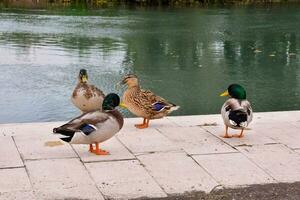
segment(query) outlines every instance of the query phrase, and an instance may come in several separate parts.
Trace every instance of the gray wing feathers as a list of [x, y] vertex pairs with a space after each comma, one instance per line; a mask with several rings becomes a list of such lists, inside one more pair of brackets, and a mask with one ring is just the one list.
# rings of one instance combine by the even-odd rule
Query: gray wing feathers
[[78, 128], [83, 124], [90, 124], [95, 125], [99, 123], [102, 123], [108, 119], [109, 119], [109, 115], [106, 113], [98, 111], [94, 111], [96, 112], [92, 112], [86, 113], [72, 120], [66, 124], [62, 125], [61, 128], [63, 128], [71, 130], [78, 131]]
[[252, 121], [253, 115], [253, 113], [251, 105], [249, 101], [248, 100], [244, 100], [244, 102], [243, 100], [241, 104], [243, 108], [247, 113], [248, 117], [247, 121], [248, 123], [248, 124]]

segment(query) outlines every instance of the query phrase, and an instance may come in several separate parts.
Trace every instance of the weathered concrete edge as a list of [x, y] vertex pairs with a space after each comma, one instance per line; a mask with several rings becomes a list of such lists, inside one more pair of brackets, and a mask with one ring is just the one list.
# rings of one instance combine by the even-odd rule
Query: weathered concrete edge
[[281, 183], [261, 184], [257, 184], [242, 186], [234, 188], [217, 188], [209, 193], [206, 193], [202, 191], [187, 192], [183, 194], [174, 194], [167, 197], [161, 198], [149, 198], [145, 197], [134, 199], [135, 200], [183, 200], [181, 199], [188, 200], [229, 200], [236, 199], [259, 200], [264, 199], [262, 200], [287, 199], [300, 199], [300, 182], [296, 182], [292, 183]]
[[[33, 125], [42, 124], [60, 124], [68, 122], [66, 121], [44, 121], [40, 122], [21, 122], [13, 123], [15, 122], [9, 123], [0, 123], [0, 127], [3, 126], [21, 125], [26, 125], [35, 124]], [[199, 113], [201, 114], [191, 115], [173, 115], [165, 117], [166, 119], [170, 118], [170, 119], [178, 117], [214, 117], [218, 116], [221, 117], [220, 114], [221, 113], [209, 114], [203, 114]], [[259, 114], [257, 115], [264, 114], [270, 114], [270, 115], [274, 114], [287, 113], [287, 112], [300, 113], [300, 110], [291, 110], [287, 111], [275, 111], [255, 112], [254, 115]], [[124, 118], [129, 120], [132, 119], [139, 119], [139, 117], [128, 117]]]

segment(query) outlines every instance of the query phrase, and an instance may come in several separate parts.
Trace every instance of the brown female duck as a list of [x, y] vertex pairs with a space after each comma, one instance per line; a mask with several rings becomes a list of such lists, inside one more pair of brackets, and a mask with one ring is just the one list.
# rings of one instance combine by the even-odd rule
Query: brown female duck
[[78, 76], [78, 82], [72, 94], [71, 100], [74, 105], [84, 113], [97, 110], [101, 110], [102, 108], [101, 106], [105, 95], [104, 95], [102, 91], [93, 85], [89, 84], [88, 81], [88, 75], [86, 70], [85, 69], [81, 69]]
[[123, 78], [122, 83], [128, 86], [127, 90], [123, 94], [122, 102], [127, 109], [135, 115], [144, 118], [143, 123], [135, 125], [136, 127], [140, 129], [149, 127], [149, 121], [152, 119], [157, 119], [162, 118], [171, 112], [180, 108], [174, 104], [169, 102], [161, 97], [156, 95], [152, 92], [148, 90], [144, 90], [140, 88], [139, 82], [137, 76], [132, 74], [128, 74]]

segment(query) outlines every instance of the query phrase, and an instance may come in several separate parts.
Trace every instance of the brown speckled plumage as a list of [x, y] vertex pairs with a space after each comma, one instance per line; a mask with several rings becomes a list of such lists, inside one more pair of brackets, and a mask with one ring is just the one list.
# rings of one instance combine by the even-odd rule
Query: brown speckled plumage
[[104, 95], [105, 96], [103, 92], [93, 85], [89, 85], [86, 83], [78, 83], [76, 87], [73, 92], [72, 97], [75, 98], [78, 96], [78, 92], [81, 90], [85, 91], [84, 92], [84, 95], [86, 99], [90, 99], [90, 98], [98, 96], [99, 97], [103, 97], [104, 99]]
[[[171, 103], [170, 103], [161, 97], [156, 95], [152, 92], [148, 90], [139, 89], [141, 88], [139, 86], [136, 81], [135, 84], [127, 83], [128, 84], [128, 88], [124, 93], [123, 98], [123, 102], [126, 106], [130, 112], [131, 112], [137, 116], [149, 119], [156, 119], [161, 118], [165, 116], [173, 110], [171, 109], [176, 107], [177, 106]], [[159, 103], [165, 106], [164, 109], [157, 111], [154, 106], [155, 103]]]
[[84, 113], [93, 111], [98, 110], [102, 110], [102, 103], [105, 96], [103, 92], [99, 89], [93, 85], [91, 85], [86, 82], [81, 82], [79, 81], [72, 94], [72, 95], [71, 99], [73, 104]]

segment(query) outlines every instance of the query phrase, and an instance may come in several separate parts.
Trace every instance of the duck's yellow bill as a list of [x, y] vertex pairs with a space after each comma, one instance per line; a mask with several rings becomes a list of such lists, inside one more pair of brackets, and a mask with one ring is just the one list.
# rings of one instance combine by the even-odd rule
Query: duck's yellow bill
[[82, 77], [82, 82], [85, 83], [88, 81], [87, 77], [85, 76]]
[[123, 108], [127, 109], [126, 105], [122, 102], [118, 105], [122, 108]]
[[219, 95], [222, 96], [229, 96], [228, 90], [227, 90], [221, 94]]

